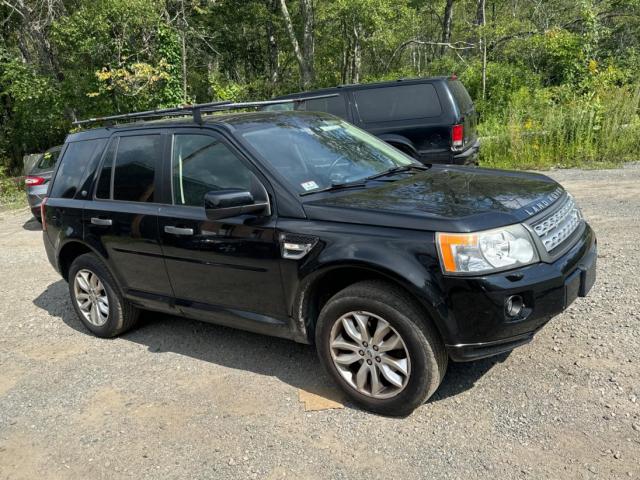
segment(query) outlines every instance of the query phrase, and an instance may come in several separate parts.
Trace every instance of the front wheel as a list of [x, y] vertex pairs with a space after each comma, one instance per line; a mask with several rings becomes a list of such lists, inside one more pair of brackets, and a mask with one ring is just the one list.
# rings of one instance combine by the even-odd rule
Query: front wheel
[[435, 392], [445, 374], [448, 357], [440, 338], [421, 310], [405, 292], [385, 283], [376, 281], [366, 281], [349, 286], [330, 299], [320, 313], [316, 331], [316, 346], [321, 360], [328, 372], [353, 400], [368, 410], [388, 415], [407, 415], [424, 402]]

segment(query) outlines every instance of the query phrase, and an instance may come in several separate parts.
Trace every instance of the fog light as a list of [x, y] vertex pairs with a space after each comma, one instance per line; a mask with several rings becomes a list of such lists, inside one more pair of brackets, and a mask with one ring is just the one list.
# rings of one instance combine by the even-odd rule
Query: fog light
[[517, 317], [523, 311], [524, 305], [523, 298], [519, 295], [514, 295], [507, 298], [505, 305], [505, 309], [507, 316], [512, 317]]

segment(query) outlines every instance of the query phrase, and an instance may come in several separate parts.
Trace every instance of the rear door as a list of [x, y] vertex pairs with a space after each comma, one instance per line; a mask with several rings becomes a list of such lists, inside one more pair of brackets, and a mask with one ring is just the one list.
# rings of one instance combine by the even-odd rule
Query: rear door
[[159, 194], [158, 189], [159, 179], [167, 135], [159, 130], [142, 131], [125, 132], [112, 136], [103, 158], [92, 201], [87, 202], [83, 217], [86, 241], [105, 256], [111, 269], [115, 274], [126, 296], [138, 299], [138, 303], [154, 308], [163, 308], [173, 295], [166, 271], [159, 242], [158, 229]]
[[83, 209], [86, 203], [88, 186], [91, 184], [93, 175], [107, 141], [105, 138], [70, 142], [65, 145], [63, 154], [55, 173], [55, 177], [49, 188], [47, 202], [45, 208], [44, 234], [45, 238], [53, 247], [55, 251], [59, 251], [63, 244], [71, 239], [82, 240], [83, 236], [83, 225], [82, 221]]
[[213, 131], [184, 129], [175, 131], [172, 141], [171, 161], [165, 174], [171, 205], [163, 205], [160, 210], [159, 227], [168, 273], [179, 305], [185, 314], [240, 328], [261, 331], [261, 326], [284, 327], [287, 318], [280, 274], [280, 250], [277, 236], [275, 215], [259, 216], [248, 214], [216, 220], [208, 219], [204, 207], [204, 195], [210, 191], [229, 188], [238, 188], [251, 191], [255, 200], [269, 200], [265, 184], [238, 150]]

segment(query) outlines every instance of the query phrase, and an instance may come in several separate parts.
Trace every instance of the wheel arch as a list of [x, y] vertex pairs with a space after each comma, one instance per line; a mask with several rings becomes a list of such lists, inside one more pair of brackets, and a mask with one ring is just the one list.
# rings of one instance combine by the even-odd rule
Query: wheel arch
[[76, 239], [67, 241], [59, 250], [58, 257], [57, 259], [59, 271], [65, 281], [68, 281], [69, 269], [74, 260], [79, 256], [88, 253], [92, 253], [99, 257], [106, 265], [105, 256], [86, 243]]
[[387, 134], [383, 135], [380, 135], [380, 139], [386, 142], [415, 158], [418, 158], [418, 152], [416, 148], [412, 142], [407, 138], [401, 135], [395, 134]]
[[293, 316], [298, 325], [298, 329], [303, 333], [308, 343], [313, 343], [315, 335], [315, 327], [320, 311], [331, 297], [348, 286], [364, 280], [379, 280], [399, 288], [412, 298], [420, 309], [425, 313], [424, 320], [432, 322], [440, 336], [444, 340], [443, 332], [435, 311], [418, 294], [415, 287], [409, 281], [392, 271], [380, 266], [363, 263], [341, 263], [326, 266], [321, 270], [309, 276], [301, 283], [295, 298]]

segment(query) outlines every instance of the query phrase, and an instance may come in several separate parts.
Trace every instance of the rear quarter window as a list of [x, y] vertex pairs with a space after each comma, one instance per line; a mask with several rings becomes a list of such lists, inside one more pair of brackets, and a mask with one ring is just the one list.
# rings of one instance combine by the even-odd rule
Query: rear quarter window
[[87, 176], [93, 172], [106, 141], [105, 139], [95, 139], [68, 143], [65, 151], [60, 163], [49, 193], [49, 197], [62, 198], [74, 198], [79, 188], [84, 182]]
[[415, 84], [411, 85], [401, 85], [388, 87], [372, 88], [354, 91], [354, 96], [361, 121], [365, 123], [384, 122], [436, 117], [442, 114], [442, 110], [438, 95], [432, 84]]
[[449, 88], [460, 111], [463, 113], [467, 112], [473, 108], [473, 102], [469, 94], [463, 84], [458, 80], [449, 80], [448, 83]]

